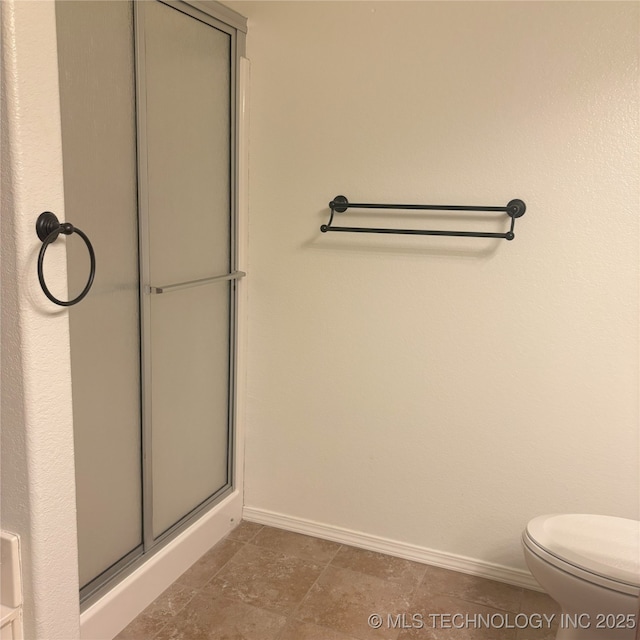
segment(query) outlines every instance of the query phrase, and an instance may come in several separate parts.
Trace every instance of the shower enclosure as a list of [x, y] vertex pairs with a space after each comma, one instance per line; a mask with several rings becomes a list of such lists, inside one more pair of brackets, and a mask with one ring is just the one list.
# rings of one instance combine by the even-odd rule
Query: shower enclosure
[[[70, 311], [70, 321], [81, 599], [86, 602], [102, 594], [117, 576], [121, 577], [234, 490], [234, 410], [238, 279], [237, 234], [238, 184], [238, 63], [244, 51], [245, 20], [224, 6], [205, 1], [83, 2], [60, 0], [56, 4], [60, 77], [65, 203], [66, 215], [92, 238], [97, 258], [96, 280], [89, 296]], [[66, 241], [70, 294], [82, 287], [88, 269], [82, 244]]]

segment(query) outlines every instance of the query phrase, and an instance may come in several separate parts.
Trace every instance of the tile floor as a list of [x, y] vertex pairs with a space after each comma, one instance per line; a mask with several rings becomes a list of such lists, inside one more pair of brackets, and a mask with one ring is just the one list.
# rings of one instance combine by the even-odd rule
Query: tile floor
[[[117, 636], [115, 640], [436, 640], [553, 640], [557, 628], [545, 620], [560, 612], [556, 604], [544, 594], [311, 537], [243, 521], [239, 526], [197, 562]], [[367, 620], [373, 614], [379, 614], [381, 626], [375, 629]]]

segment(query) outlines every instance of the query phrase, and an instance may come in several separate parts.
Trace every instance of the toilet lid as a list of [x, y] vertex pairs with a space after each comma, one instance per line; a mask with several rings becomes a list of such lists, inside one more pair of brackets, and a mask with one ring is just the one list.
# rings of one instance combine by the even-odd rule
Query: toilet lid
[[635, 586], [640, 586], [640, 521], [616, 517], [580, 514], [543, 515], [531, 520], [527, 526], [527, 534], [540, 547], [563, 560], [587, 571], [604, 577]]

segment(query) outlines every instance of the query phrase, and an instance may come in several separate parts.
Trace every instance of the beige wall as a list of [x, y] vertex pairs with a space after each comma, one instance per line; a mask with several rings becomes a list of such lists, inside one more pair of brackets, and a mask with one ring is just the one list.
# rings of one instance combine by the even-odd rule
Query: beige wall
[[[547, 512], [592, 512], [637, 518], [639, 505], [638, 376], [638, 106], [638, 3], [593, 2], [231, 2], [230, 6], [249, 17], [248, 54], [252, 61], [250, 168], [250, 286], [246, 506], [516, 568], [524, 567], [518, 536], [529, 518]], [[515, 241], [319, 233], [330, 199], [341, 193], [356, 202], [401, 202], [503, 205], [513, 197], [527, 201], [527, 214], [517, 222]], [[453, 227], [457, 222], [396, 214], [406, 226]], [[457, 228], [496, 228], [494, 221], [466, 221]], [[368, 221], [352, 214], [337, 222]]]
[[[68, 312], [50, 303], [41, 291], [35, 271], [40, 243], [35, 233], [35, 222], [40, 212], [51, 209], [64, 221], [64, 210], [54, 1], [30, 2], [7, 0], [0, 2], [2, 102], [1, 209], [2, 258], [0, 272], [2, 286], [1, 401], [1, 526], [22, 536], [22, 575], [24, 587], [24, 637], [52, 640], [72, 640], [79, 637], [78, 580]], [[47, 283], [53, 294], [64, 299], [67, 294], [64, 244], [58, 241], [46, 251], [45, 272]]]

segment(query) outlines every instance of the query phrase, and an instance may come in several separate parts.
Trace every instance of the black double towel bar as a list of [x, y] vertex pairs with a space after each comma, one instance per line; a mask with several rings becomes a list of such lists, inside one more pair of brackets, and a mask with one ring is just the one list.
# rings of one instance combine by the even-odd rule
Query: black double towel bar
[[[525, 203], [519, 199], [510, 200], [504, 207], [492, 206], [435, 205], [401, 204], [384, 204], [350, 203], [345, 196], [338, 195], [329, 204], [331, 212], [328, 224], [320, 226], [320, 230], [324, 233], [329, 231], [334, 232], [374, 233], [393, 234], [422, 235], [493, 238], [514, 240], [514, 233], [515, 219], [524, 215], [526, 208]], [[511, 218], [510, 230], [504, 233], [430, 230], [425, 230], [390, 228], [378, 228], [356, 227], [332, 226], [335, 213], [343, 213], [349, 208], [362, 209], [430, 210], [445, 211], [463, 211], [500, 212], [508, 214]]]

